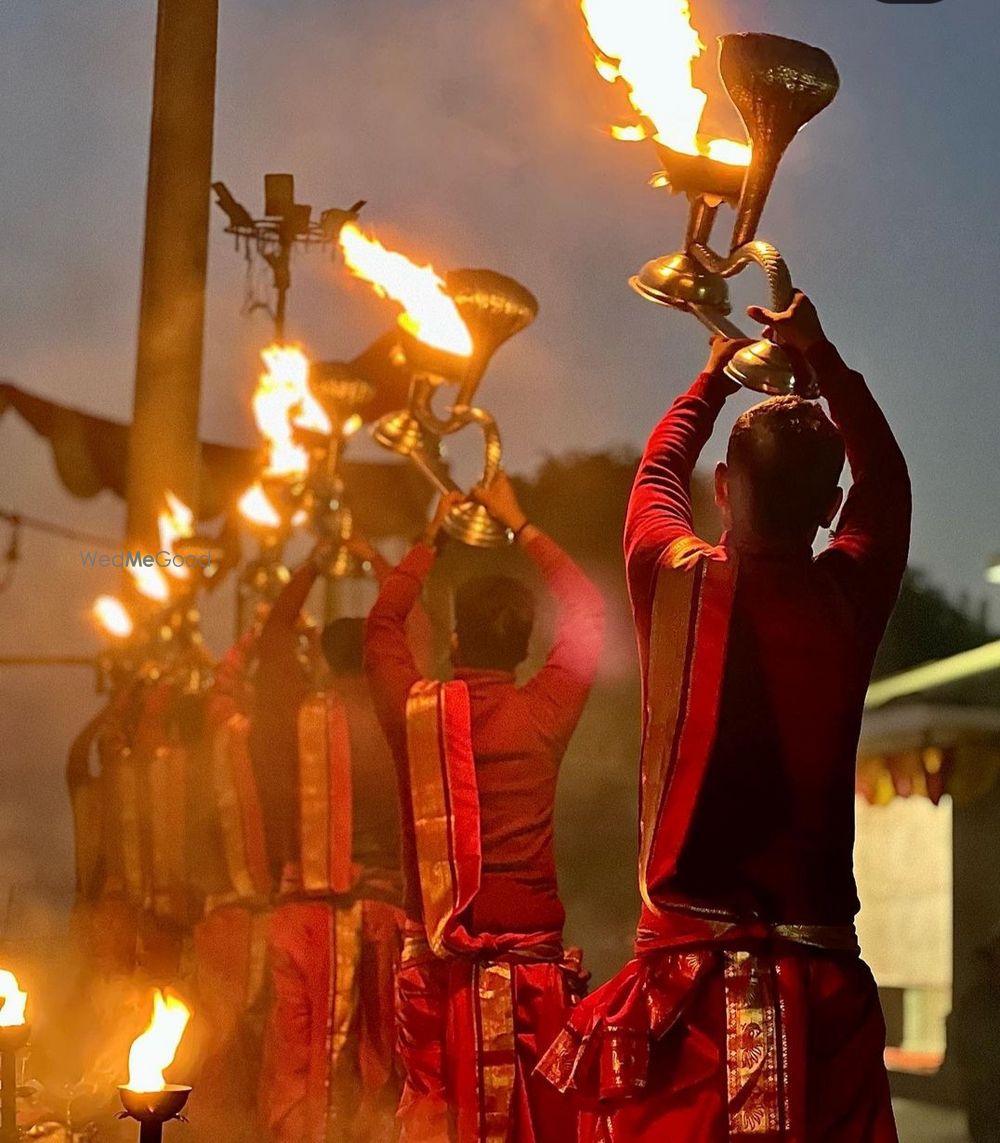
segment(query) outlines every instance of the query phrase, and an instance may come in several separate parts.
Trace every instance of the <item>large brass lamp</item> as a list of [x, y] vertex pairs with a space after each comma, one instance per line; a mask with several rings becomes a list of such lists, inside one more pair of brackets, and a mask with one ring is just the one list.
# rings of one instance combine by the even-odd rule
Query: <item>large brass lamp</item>
[[[763, 33], [727, 35], [720, 39], [719, 71], [724, 84], [745, 125], [753, 153], [746, 169], [699, 155], [691, 156], [657, 145], [664, 170], [655, 182], [688, 195], [691, 205], [684, 250], [648, 262], [630, 282], [641, 295], [657, 303], [689, 311], [712, 330], [731, 338], [747, 336], [727, 317], [731, 312], [727, 280], [752, 264], [761, 267], [768, 280], [771, 308], [784, 311], [792, 302], [793, 289], [789, 270], [776, 247], [755, 237], [782, 156], [800, 129], [831, 103], [839, 88], [839, 77], [832, 59], [822, 50], [794, 40]], [[817, 396], [812, 377], [795, 377], [785, 352], [769, 340], [761, 340], [735, 355], [725, 372], [743, 386], [763, 393]], [[729, 253], [720, 255], [708, 245], [718, 212], [725, 202], [737, 209]]]
[[[496, 349], [534, 320], [539, 307], [533, 295], [517, 281], [488, 269], [467, 269], [449, 272], [445, 277], [446, 287], [468, 329], [473, 343], [472, 355], [464, 356], [436, 348], [419, 339], [403, 322], [399, 325], [400, 349], [410, 371], [411, 381], [407, 408], [382, 417], [373, 428], [374, 440], [398, 454], [407, 456], [441, 492], [458, 490], [456, 486], [443, 472], [436, 458], [440, 439], [474, 426], [484, 434], [484, 464], [481, 482], [488, 485], [499, 471], [502, 460], [502, 443], [498, 427], [491, 413], [472, 405], [481, 382]], [[483, 506], [468, 498], [454, 508], [443, 525], [448, 534], [472, 547], [502, 547], [511, 541], [510, 532], [495, 521]], [[432, 407], [439, 392], [455, 387], [442, 417]]]

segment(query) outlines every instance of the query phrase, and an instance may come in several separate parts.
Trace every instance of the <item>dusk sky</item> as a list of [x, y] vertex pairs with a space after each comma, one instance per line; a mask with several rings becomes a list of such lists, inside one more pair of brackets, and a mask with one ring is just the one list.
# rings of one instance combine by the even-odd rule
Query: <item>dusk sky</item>
[[[368, 198], [365, 219], [385, 242], [441, 267], [488, 266], [521, 279], [541, 300], [538, 323], [500, 352], [480, 394], [504, 430], [509, 470], [528, 473], [549, 453], [640, 444], [656, 419], [702, 364], [706, 340], [697, 321], [643, 303], [626, 282], [644, 261], [679, 245], [686, 204], [645, 184], [657, 165], [652, 145], [615, 143], [606, 125], [626, 110], [623, 94], [598, 80], [575, 0], [354, 0], [222, 0], [214, 175], [259, 214], [264, 171], [293, 171], [300, 199], [322, 208]], [[954, 594], [987, 595], [983, 566], [1000, 544], [1000, 499], [996, 494], [1000, 404], [995, 313], [1000, 295], [999, 167], [1000, 47], [995, 0], [947, 0], [926, 6], [843, 0], [692, 0], [693, 20], [709, 47], [698, 73], [711, 87], [711, 125], [732, 133], [737, 121], [715, 80], [715, 37], [724, 31], [767, 30], [817, 43], [836, 59], [844, 83], [838, 100], [796, 140], [781, 169], [761, 231], [780, 247], [847, 359], [866, 374], [891, 419], [911, 466], [916, 506], [911, 560]], [[7, 0], [0, 13], [0, 374], [34, 393], [120, 420], [130, 417], [147, 154], [155, 5], [152, 0]], [[20, 877], [44, 876], [33, 864], [38, 831], [15, 812], [29, 801], [49, 814], [59, 862], [68, 863], [68, 820], [59, 770], [71, 732], [96, 705], [87, 671], [2, 673], [3, 768], [25, 797], [0, 818], [0, 855], [22, 855]], [[97, 646], [84, 612], [96, 593], [115, 587], [112, 574], [82, 570], [74, 546], [28, 532], [18, 573], [0, 600], [0, 653], [87, 653]], [[259, 349], [271, 334], [265, 317], [240, 315], [246, 267], [213, 211], [203, 413], [203, 436], [244, 445], [253, 441], [248, 411]], [[349, 358], [389, 325], [396, 311], [319, 254], [296, 263], [290, 332], [316, 356]], [[80, 503], [61, 491], [47, 448], [11, 415], [0, 424], [0, 506], [115, 535], [123, 513], [108, 495]], [[761, 278], [748, 271], [735, 291], [739, 304], [765, 300]]]

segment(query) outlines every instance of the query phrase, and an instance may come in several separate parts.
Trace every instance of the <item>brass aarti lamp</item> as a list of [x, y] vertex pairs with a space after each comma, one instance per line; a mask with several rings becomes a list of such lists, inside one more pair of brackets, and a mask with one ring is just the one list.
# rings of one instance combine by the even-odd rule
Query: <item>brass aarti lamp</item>
[[[525, 287], [509, 277], [487, 269], [464, 269], [445, 274], [446, 292], [452, 299], [472, 338], [473, 350], [469, 357], [433, 347], [422, 340], [400, 321], [400, 348], [412, 375], [407, 408], [382, 417], [371, 430], [376, 441], [397, 454], [408, 457], [441, 492], [458, 491], [457, 487], [441, 470], [435, 461], [439, 440], [471, 426], [479, 427], [484, 439], [484, 465], [481, 482], [487, 486], [501, 469], [502, 443], [498, 427], [492, 414], [472, 404], [491, 358], [500, 346], [535, 320], [539, 303]], [[442, 525], [449, 535], [470, 546], [488, 548], [502, 547], [511, 542], [510, 531], [495, 521], [483, 506], [468, 498], [454, 508]], [[451, 386], [458, 386], [443, 418], [436, 414], [432, 405], [439, 391]]]
[[[732, 339], [747, 337], [729, 318], [731, 310], [727, 281], [752, 264], [761, 267], [768, 280], [771, 308], [784, 311], [792, 302], [793, 289], [788, 267], [775, 246], [756, 237], [763, 210], [782, 156], [799, 130], [832, 102], [839, 88], [838, 72], [828, 53], [798, 41], [760, 32], [722, 36], [720, 43], [719, 70], [723, 82], [746, 127], [753, 153], [746, 169], [699, 155], [687, 155], [657, 144], [664, 170], [653, 182], [687, 194], [692, 206], [683, 250], [648, 262], [630, 282], [639, 294], [656, 303], [691, 312], [710, 329]], [[780, 347], [765, 338], [735, 355], [725, 370], [729, 377], [743, 386], [764, 393], [818, 396], [813, 378], [795, 377], [787, 356]], [[737, 209], [729, 254], [719, 254], [708, 245], [718, 213], [724, 202]]]
[[26, 1020], [27, 993], [21, 990], [16, 976], [8, 970], [0, 969], [0, 1143], [17, 1143], [19, 1132], [17, 1121], [18, 1072], [17, 1056], [28, 1044], [31, 1029]]
[[164, 995], [157, 989], [154, 994], [152, 1019], [147, 1030], [134, 1040], [129, 1053], [129, 1081], [118, 1088], [123, 1109], [118, 1118], [130, 1118], [139, 1122], [139, 1143], [162, 1143], [164, 1124], [179, 1119], [193, 1088], [187, 1085], [166, 1084], [163, 1072], [171, 1065], [191, 1014], [189, 1009], [179, 998], [168, 993]]
[[310, 443], [311, 461], [308, 483], [307, 509], [316, 536], [337, 540], [337, 546], [325, 574], [328, 579], [370, 578], [371, 568], [350, 550], [349, 542], [353, 533], [353, 516], [344, 499], [344, 484], [340, 472], [340, 463], [345, 443], [362, 424], [361, 412], [374, 396], [374, 386], [369, 380], [356, 376], [347, 364], [339, 361], [315, 363], [310, 370], [308, 386], [330, 420], [331, 433], [324, 435], [307, 432], [300, 434]]

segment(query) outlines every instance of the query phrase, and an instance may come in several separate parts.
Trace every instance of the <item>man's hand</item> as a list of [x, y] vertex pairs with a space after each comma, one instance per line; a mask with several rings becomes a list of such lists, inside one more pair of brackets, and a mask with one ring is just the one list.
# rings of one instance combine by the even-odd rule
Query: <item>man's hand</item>
[[477, 485], [471, 492], [472, 498], [485, 507], [492, 517], [499, 523], [515, 532], [519, 531], [528, 523], [527, 518], [518, 501], [510, 479], [504, 471], [500, 470], [489, 485]]
[[[710, 340], [710, 354], [704, 372], [713, 376], [721, 376], [732, 358], [742, 349], [755, 343], [750, 339], [730, 339], [716, 333]], [[737, 383], [733, 382], [734, 391], [738, 387]]]
[[328, 536], [323, 536], [316, 542], [310, 555], [309, 560], [317, 573], [322, 576], [327, 575], [334, 559], [339, 545], [338, 541]]
[[827, 340], [815, 305], [803, 292], [797, 291], [789, 308], [781, 313], [757, 306], [750, 306], [747, 311], [749, 317], [767, 327], [764, 335], [782, 346], [804, 354], [817, 344]]
[[421, 542], [430, 547], [434, 546], [445, 520], [450, 512], [465, 499], [461, 491], [453, 491], [441, 496], [434, 515], [427, 525], [421, 537]]
[[364, 534], [355, 529], [345, 542], [347, 550], [364, 562], [373, 563], [378, 560], [379, 554]]

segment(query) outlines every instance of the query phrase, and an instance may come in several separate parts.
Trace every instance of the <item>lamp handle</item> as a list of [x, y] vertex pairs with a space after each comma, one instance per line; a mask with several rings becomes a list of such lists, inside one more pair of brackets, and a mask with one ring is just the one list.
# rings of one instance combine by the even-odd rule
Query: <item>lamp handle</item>
[[772, 308], [781, 311], [785, 310], [793, 303], [794, 289], [788, 267], [777, 248], [764, 240], [754, 240], [743, 245], [727, 256], [721, 256], [703, 244], [694, 243], [687, 252], [710, 272], [726, 278], [733, 277], [751, 264], [756, 264], [763, 270], [767, 278], [771, 296]]

